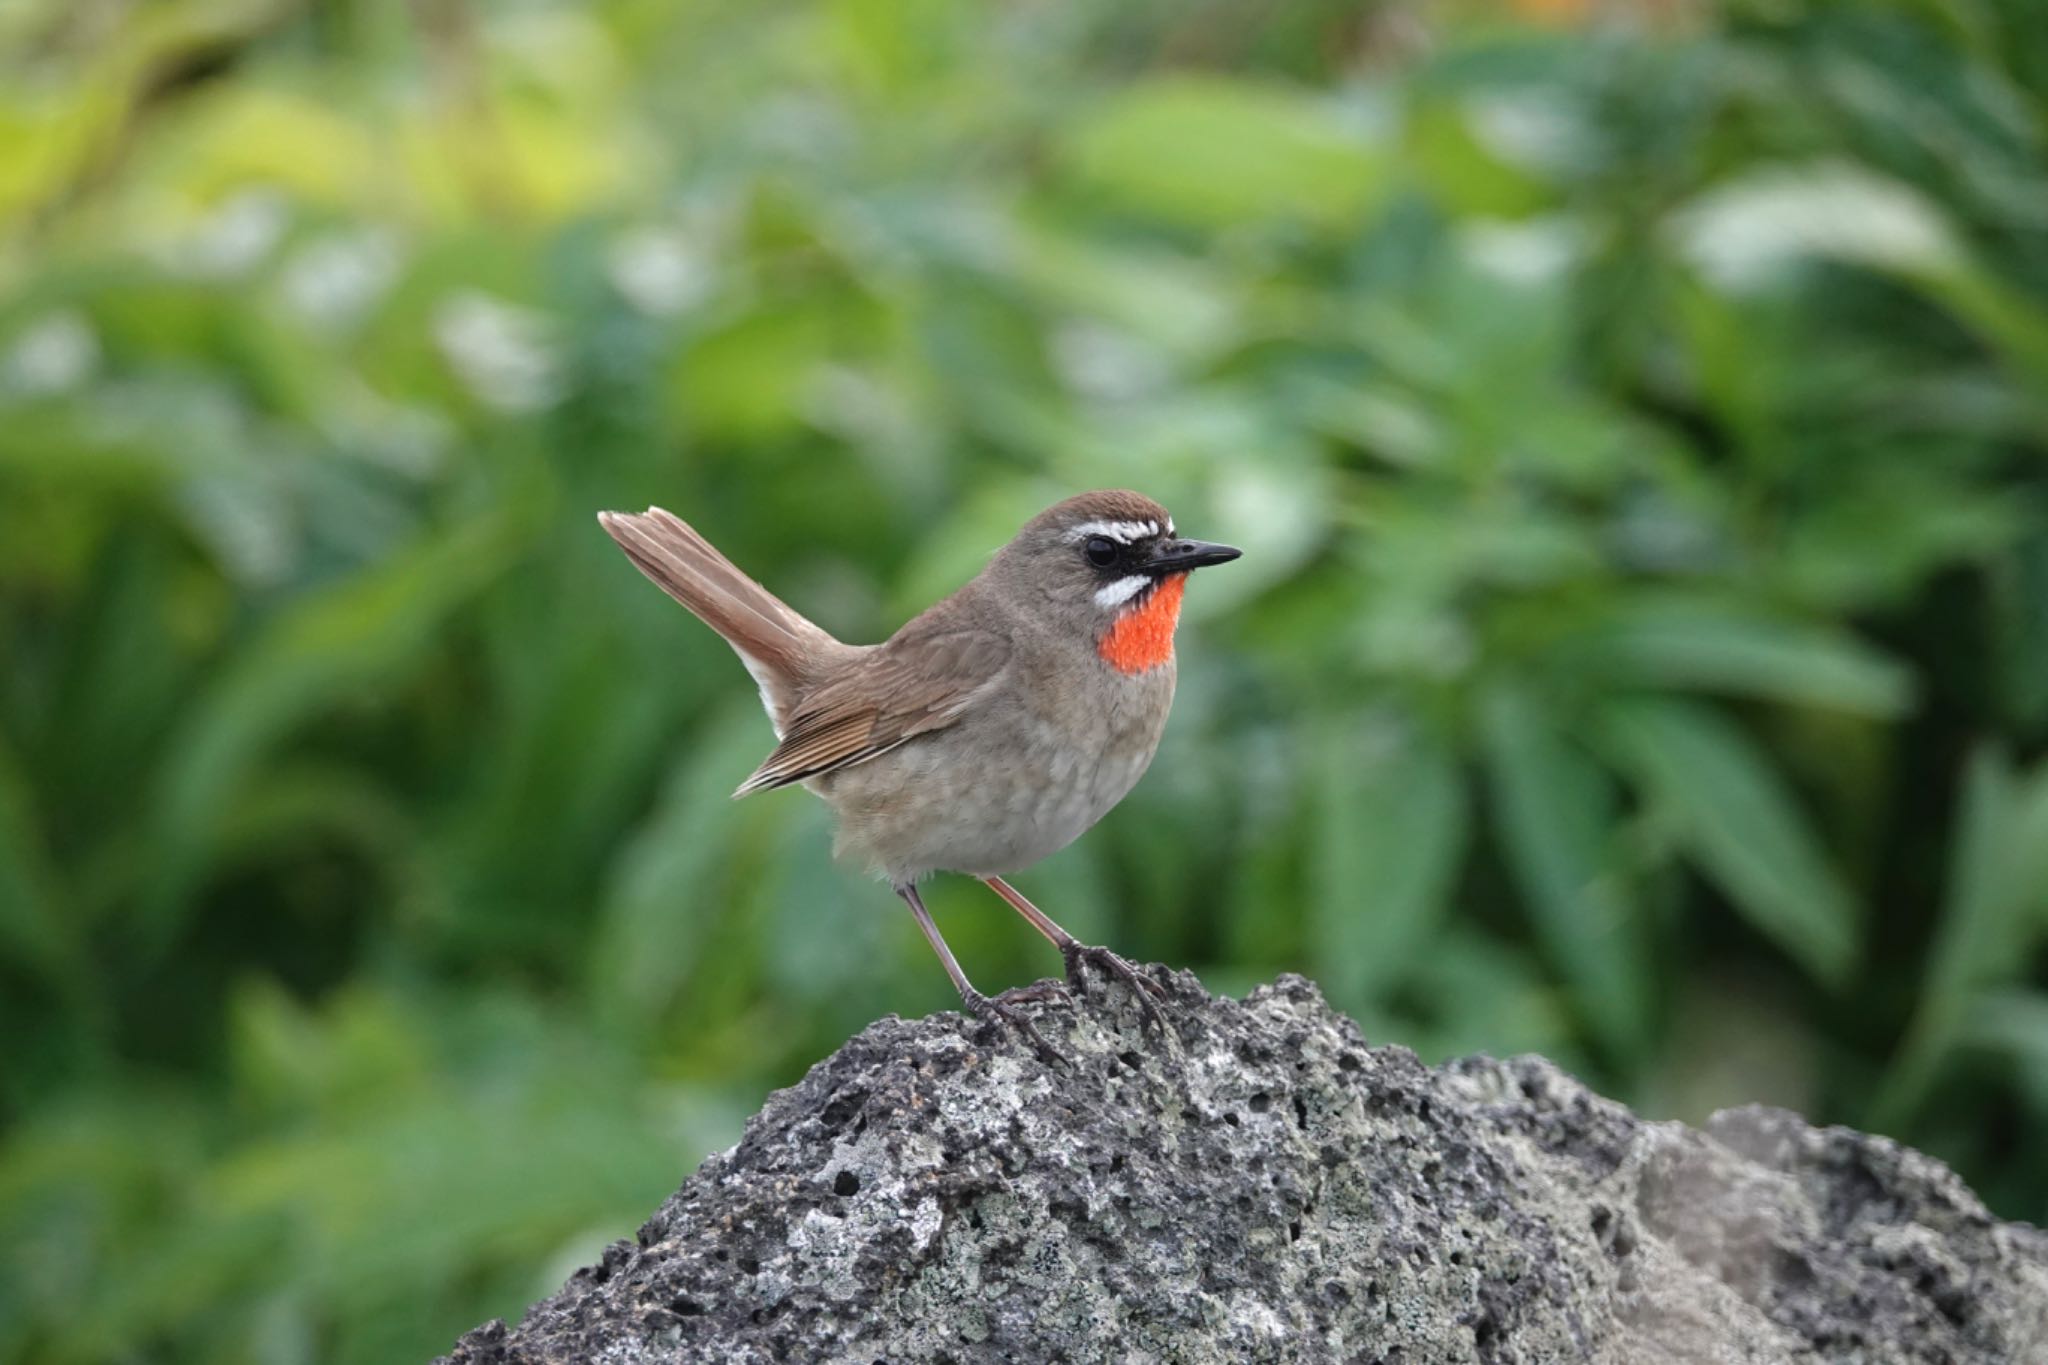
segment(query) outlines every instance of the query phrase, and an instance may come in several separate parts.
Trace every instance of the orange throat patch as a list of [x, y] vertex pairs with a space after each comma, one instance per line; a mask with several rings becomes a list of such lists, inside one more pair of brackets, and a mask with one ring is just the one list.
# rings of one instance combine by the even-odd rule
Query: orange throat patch
[[1176, 573], [1163, 578], [1156, 588], [1150, 589], [1136, 606], [1124, 613], [1098, 641], [1098, 655], [1121, 673], [1134, 675], [1165, 664], [1173, 658], [1173, 638], [1185, 585], [1186, 573]]

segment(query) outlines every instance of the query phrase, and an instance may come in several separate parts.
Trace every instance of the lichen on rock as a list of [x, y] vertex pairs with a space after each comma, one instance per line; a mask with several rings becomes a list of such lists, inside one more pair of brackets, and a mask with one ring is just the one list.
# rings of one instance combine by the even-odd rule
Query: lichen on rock
[[1985, 1362], [2048, 1360], [2048, 1235], [1997, 1219], [1940, 1163], [1886, 1141], [1757, 1107], [1718, 1114], [1703, 1131], [1640, 1119], [1541, 1060], [1469, 1058], [1431, 1069], [1402, 1047], [1373, 1047], [1302, 978], [1287, 976], [1239, 1001], [1209, 997], [1190, 975], [1154, 972], [1172, 991], [1163, 1035], [1120, 987], [1028, 1006], [1068, 1063], [1052, 1068], [1013, 1038], [950, 1014], [878, 1021], [767, 1103], [734, 1148], [709, 1158], [642, 1228], [509, 1328], [493, 1322], [458, 1342], [450, 1365], [683, 1362], [1401, 1362]]

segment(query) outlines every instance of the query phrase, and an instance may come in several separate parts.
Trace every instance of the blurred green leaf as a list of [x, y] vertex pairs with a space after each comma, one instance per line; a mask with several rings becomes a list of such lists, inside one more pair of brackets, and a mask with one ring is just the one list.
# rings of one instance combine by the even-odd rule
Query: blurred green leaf
[[1243, 326], [1238, 281], [1199, 258], [1155, 249], [1115, 248], [1067, 233], [1042, 231], [1030, 235], [1017, 266], [1020, 277], [1042, 290], [1047, 300], [1081, 313], [1103, 317], [1189, 359], [1207, 359], [1235, 344]]
[[2048, 309], [2034, 304], [2013, 292], [1998, 275], [1973, 262], [1969, 266], [1930, 272], [1925, 284], [1929, 292], [1942, 300], [1956, 315], [1972, 323], [1990, 345], [1998, 350], [2026, 382], [2036, 386], [2048, 380]]
[[1711, 190], [1682, 214], [1677, 227], [1684, 249], [1709, 276], [1734, 289], [1756, 288], [1772, 282], [1786, 270], [1808, 258], [1824, 258], [1910, 274], [1941, 275], [1958, 268], [1963, 251], [1943, 210], [1909, 187], [1847, 162], [1811, 165], [1765, 165]]
[[1633, 1063], [1650, 1048], [1649, 972], [1642, 946], [1643, 928], [1617, 847], [1612, 786], [1594, 765], [1553, 731], [1537, 697], [1522, 687], [1500, 683], [1486, 696], [1481, 723], [1493, 803], [1510, 867], [1525, 897], [1537, 933], [1557, 973], [1571, 986], [1573, 1005], [1589, 1022], [1601, 1045], [1614, 1057]]
[[1685, 702], [1640, 700], [1611, 703], [1603, 718], [1603, 729], [1619, 761], [1632, 770], [1641, 786], [1677, 823], [1680, 839], [1705, 874], [1718, 885], [1738, 911], [1825, 984], [1841, 986], [1855, 961], [1859, 937], [1857, 907], [1773, 766], [1742, 732], [1708, 709]]
[[1502, 1055], [1535, 1051], [1578, 1073], [1592, 1068], [1594, 1062], [1585, 1052], [1583, 1031], [1575, 1026], [1569, 1003], [1526, 954], [1468, 926], [1452, 925], [1418, 965], [1414, 990], [1431, 1005], [1417, 1024], [1402, 1023], [1402, 1037], [1431, 1062], [1483, 1051]]
[[2000, 688], [2010, 712], [2026, 724], [2038, 727], [2048, 724], [2048, 529], [2043, 529], [2016, 547], [2012, 556], [1992, 573], [1990, 587], [1994, 623], [1991, 629]]
[[762, 441], [784, 435], [803, 421], [808, 388], [827, 359], [833, 317], [820, 302], [748, 313], [724, 328], [697, 338], [676, 356], [673, 371], [673, 400], [677, 419], [712, 439]]
[[1330, 111], [1331, 107], [1308, 92], [1211, 77], [1171, 76], [1141, 82], [1098, 109], [1071, 133], [1067, 150], [1076, 171], [1090, 190], [1121, 207], [1192, 227], [1213, 227], [1265, 219], [1297, 219], [1332, 228], [1356, 217], [1384, 186], [1383, 153], [1365, 136]]
[[1970, 486], [1935, 464], [1915, 460], [1872, 463], [1861, 470], [1845, 471], [1826, 503], [1802, 519], [1786, 545], [1780, 567], [1787, 585], [1803, 597], [1836, 606], [1860, 607], [1897, 601], [1942, 565], [1989, 558], [2014, 540], [2025, 523], [2022, 510], [2005, 491]]
[[1579, 643], [1586, 653], [1583, 666], [1617, 683], [1724, 692], [1879, 717], [1895, 716], [1908, 706], [1914, 693], [1906, 668], [1850, 637], [1817, 627], [1761, 617], [1699, 601], [1645, 593], [1621, 603]]
[[1468, 833], [1465, 793], [1455, 758], [1425, 736], [1388, 731], [1384, 726], [1369, 731], [1363, 739], [1339, 732], [1317, 745], [1321, 783], [1314, 807], [1317, 821], [1311, 879], [1310, 952], [1325, 988], [1343, 1008], [1377, 1001], [1410, 972], [1446, 907], [1446, 899], [1465, 852]]
[[1475, 124], [1521, 121], [1528, 125], [1556, 127], [1561, 112], [1553, 108], [1529, 108], [1526, 98], [1519, 108], [1503, 98], [1492, 107], [1442, 99], [1425, 100], [1409, 117], [1405, 129], [1415, 164], [1420, 167], [1433, 193], [1459, 214], [1516, 218], [1538, 212], [1550, 199], [1545, 184], [1502, 157], [1475, 130]]
[[[1960, 1021], [1954, 1041], [1990, 1051], [2010, 1061], [2022, 1073], [2028, 1098], [2037, 1113], [2048, 1113], [2048, 991], [2010, 989], [1989, 991], [1973, 999], [1965, 1016]], [[1887, 1108], [1901, 1107], [1888, 1090], [1880, 1101]]]
[[1964, 777], [1957, 834], [1926, 976], [1913, 1019], [1874, 1104], [1870, 1121], [1882, 1130], [1894, 1131], [1922, 1104], [1983, 993], [2023, 972], [2029, 952], [2048, 930], [2040, 911], [2048, 905], [2048, 764], [2028, 781], [2015, 775], [2005, 755], [1990, 747], [1978, 748]]
[[310, 595], [272, 621], [249, 641], [193, 708], [165, 764], [153, 804], [153, 879], [135, 930], [135, 943], [143, 957], [162, 950], [173, 935], [202, 868], [225, 807], [269, 745], [294, 724], [383, 680], [391, 671], [412, 666], [424, 644], [452, 610], [501, 571], [515, 545], [511, 522], [485, 519], [429, 540], [404, 554]]
[[59, 1356], [81, 1362], [118, 1358], [141, 1351], [163, 1323], [190, 1313], [192, 1305], [219, 1302], [265, 1279], [280, 1253], [280, 1222], [262, 1217], [220, 1217], [202, 1208], [187, 1208], [168, 1230], [168, 1235], [123, 1267], [124, 1273], [99, 1287], [93, 1298], [91, 1314], [78, 1324]]
[[592, 992], [608, 1017], [644, 1027], [666, 1006], [697, 965], [697, 949], [706, 932], [725, 911], [719, 873], [728, 859], [743, 812], [730, 795], [772, 744], [772, 733], [751, 700], [730, 704], [700, 728], [706, 742], [679, 755], [656, 806], [622, 849], [602, 902], [590, 958]]
[[57, 981], [79, 984], [86, 965], [77, 936], [75, 914], [65, 905], [59, 872], [51, 861], [37, 817], [34, 798], [12, 753], [0, 742], [0, 953]]

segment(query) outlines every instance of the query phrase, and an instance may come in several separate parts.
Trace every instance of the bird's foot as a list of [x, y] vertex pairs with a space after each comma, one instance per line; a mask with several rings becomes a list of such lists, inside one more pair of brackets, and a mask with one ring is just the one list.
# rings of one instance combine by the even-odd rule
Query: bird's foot
[[1085, 945], [1074, 941], [1061, 949], [1068, 981], [1079, 994], [1087, 991], [1085, 968], [1090, 965], [1130, 987], [1151, 1021], [1166, 1029], [1166, 1020], [1157, 1003], [1168, 998], [1168, 992], [1157, 982], [1140, 972], [1136, 966], [1106, 947]]
[[1003, 998], [994, 998], [974, 992], [962, 995], [968, 1011], [983, 1021], [1006, 1025], [1024, 1035], [1049, 1065], [1066, 1066], [1067, 1058], [1042, 1036], [1028, 1017], [1009, 1002], [1017, 998], [1017, 992], [1006, 992]]

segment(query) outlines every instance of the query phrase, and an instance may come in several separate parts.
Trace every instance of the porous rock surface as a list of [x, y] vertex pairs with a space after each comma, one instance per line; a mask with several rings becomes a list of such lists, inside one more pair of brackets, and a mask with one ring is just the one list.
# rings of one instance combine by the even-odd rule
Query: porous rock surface
[[1402, 1047], [1372, 1047], [1302, 979], [1287, 976], [1239, 1001], [1207, 997], [1191, 976], [1154, 971], [1171, 987], [1171, 1038], [1146, 1031], [1131, 994], [1111, 986], [1026, 1007], [1070, 1061], [1052, 1069], [1018, 1039], [949, 1014], [877, 1022], [766, 1105], [734, 1148], [709, 1158], [642, 1228], [509, 1328], [493, 1322], [466, 1335], [447, 1360], [462, 1365], [679, 1362], [1438, 1362], [1999, 1362], [2048, 1361], [2048, 1235], [1997, 1221], [1941, 1163], [1890, 1142], [1757, 1107], [1720, 1113], [1702, 1130], [1640, 1119], [1539, 1059], [1468, 1059], [1429, 1069]]

